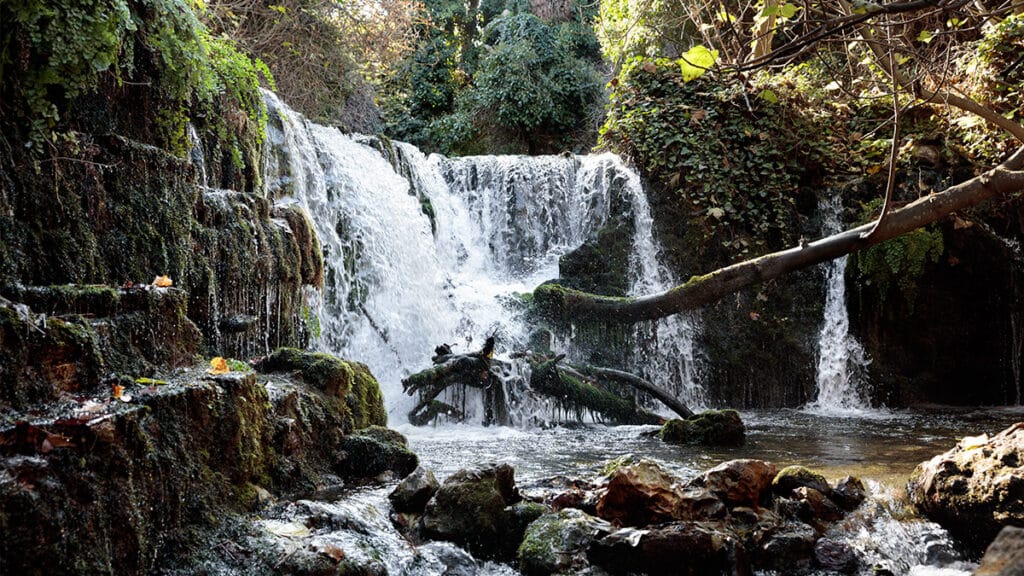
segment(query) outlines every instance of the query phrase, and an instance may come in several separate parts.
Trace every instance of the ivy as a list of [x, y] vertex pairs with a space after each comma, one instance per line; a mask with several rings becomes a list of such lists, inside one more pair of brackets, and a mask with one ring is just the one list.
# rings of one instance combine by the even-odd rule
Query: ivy
[[642, 168], [646, 176], [705, 227], [705, 237], [715, 239], [737, 258], [764, 251], [766, 247], [794, 242], [798, 228], [795, 202], [802, 176], [824, 161], [828, 147], [823, 141], [826, 135], [815, 119], [796, 114], [797, 107], [784, 101], [788, 93], [784, 85], [772, 88], [772, 98], [756, 98], [769, 86], [755, 87], [749, 94], [746, 87], [705, 74], [699, 77], [684, 77], [678, 60], [634, 58], [627, 62], [613, 86], [608, 118], [602, 130], [602, 144], [628, 154]]
[[[0, 92], [19, 125], [27, 126], [27, 146], [41, 153], [47, 141], [56, 141], [68, 119], [61, 116], [75, 99], [95, 92], [104, 78], [112, 79], [116, 86], [128, 82], [149, 84], [158, 104], [153, 111], [162, 147], [182, 156], [188, 150], [187, 124], [200, 117], [218, 138], [226, 140], [230, 150], [238, 150], [241, 140], [263, 141], [266, 113], [259, 90], [261, 80], [273, 84], [265, 65], [240, 53], [229, 39], [212, 37], [198, 19], [195, 6], [184, 0], [10, 0], [0, 4], [0, 21], [5, 22], [0, 37]], [[242, 114], [228, 120], [230, 110], [237, 110]]]

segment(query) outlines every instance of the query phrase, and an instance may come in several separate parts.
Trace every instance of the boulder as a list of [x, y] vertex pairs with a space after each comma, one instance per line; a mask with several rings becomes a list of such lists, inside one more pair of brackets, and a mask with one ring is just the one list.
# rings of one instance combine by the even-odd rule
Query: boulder
[[614, 530], [610, 523], [575, 509], [566, 509], [553, 513], [545, 514], [529, 525], [517, 553], [520, 569], [527, 576], [549, 575], [556, 573], [576, 574], [588, 566], [586, 551], [595, 540], [609, 534]]
[[418, 466], [418, 457], [403, 444], [393, 440], [383, 440], [381, 434], [364, 434], [360, 432], [346, 437], [342, 440], [340, 447], [343, 458], [338, 467], [338, 473], [347, 478], [373, 478], [385, 473], [392, 473], [398, 477], [404, 477], [412, 473]]
[[912, 475], [908, 488], [911, 500], [925, 515], [945, 528], [969, 547], [978, 551], [991, 542], [1003, 527], [1009, 525], [1024, 526], [1024, 422], [1014, 425], [990, 438], [986, 435], [964, 438], [951, 450], [919, 465]]
[[733, 410], [716, 411], [712, 410], [703, 412], [685, 420], [673, 419], [665, 423], [660, 433], [662, 440], [669, 443], [682, 444], [697, 444], [707, 446], [742, 446], [745, 441], [745, 427], [737, 411]]
[[750, 563], [744, 546], [730, 533], [696, 523], [680, 522], [643, 530], [628, 528], [621, 529], [595, 542], [588, 551], [588, 559], [595, 565], [613, 574], [630, 574], [643, 573], [651, 576], [684, 574], [716, 576], [722, 574], [751, 575]]
[[817, 535], [814, 529], [807, 525], [800, 523], [789, 523], [780, 527], [762, 540], [760, 547], [754, 551], [754, 561], [759, 569], [767, 569], [778, 570], [789, 575], [809, 570], [815, 555], [815, 546]]
[[857, 553], [849, 544], [823, 537], [814, 544], [814, 557], [818, 566], [831, 571], [846, 574], [851, 574], [856, 572], [858, 565]]
[[996, 538], [988, 547], [974, 576], [1024, 576], [1024, 528], [1007, 526], [1000, 531]]
[[831, 488], [825, 477], [805, 467], [794, 465], [781, 469], [772, 481], [772, 489], [778, 496], [789, 497], [796, 488], [807, 487], [826, 495], [831, 494]]
[[682, 487], [677, 484], [677, 479], [666, 472], [657, 464], [647, 459], [639, 462], [618, 468], [611, 473], [606, 491], [599, 498], [596, 509], [598, 516], [619, 526], [641, 526], [670, 521], [676, 518], [683, 492]]
[[862, 481], [858, 478], [850, 476], [846, 476], [837, 482], [829, 494], [830, 499], [846, 511], [851, 511], [857, 508], [866, 498], [866, 490]]
[[817, 522], [833, 522], [841, 519], [844, 515], [843, 511], [834, 503], [818, 490], [804, 486], [796, 489], [793, 492], [794, 497], [798, 500], [806, 502], [813, 515], [813, 520]]
[[403, 479], [389, 495], [389, 499], [393, 507], [397, 512], [410, 513], [423, 513], [427, 503], [437, 491], [440, 485], [431, 471], [419, 466], [414, 471]]
[[746, 505], [757, 507], [777, 472], [776, 465], [765, 461], [750, 459], [737, 459], [720, 464], [691, 481], [690, 486], [705, 488], [722, 500], [729, 506]]
[[514, 481], [514, 471], [511, 466], [503, 464], [476, 469], [463, 469], [448, 477], [427, 505], [421, 523], [423, 534], [430, 538], [450, 541], [465, 547], [478, 556], [491, 559], [512, 559], [522, 539], [522, 531], [526, 526], [519, 520], [525, 515], [513, 509], [513, 505], [521, 500]]

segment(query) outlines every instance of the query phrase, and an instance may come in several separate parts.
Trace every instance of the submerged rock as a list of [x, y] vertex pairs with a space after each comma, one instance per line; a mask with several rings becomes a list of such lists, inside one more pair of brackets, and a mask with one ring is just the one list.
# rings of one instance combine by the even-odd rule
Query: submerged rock
[[908, 486], [911, 500], [925, 515], [945, 528], [969, 546], [979, 551], [990, 542], [1005, 525], [1024, 526], [1024, 423], [1018, 423], [990, 438], [986, 435], [963, 438], [956, 447], [921, 464], [915, 469]]
[[680, 444], [697, 444], [707, 446], [742, 446], [745, 441], [745, 427], [737, 411], [733, 410], [725, 410], [719, 411], [711, 410], [703, 412], [685, 420], [672, 419], [665, 423], [660, 433], [660, 437], [666, 442]]
[[576, 574], [587, 567], [586, 551], [595, 540], [612, 532], [612, 524], [575, 509], [566, 509], [558, 512], [543, 515], [529, 525], [517, 553], [520, 570], [528, 576], [545, 576], [556, 573]]

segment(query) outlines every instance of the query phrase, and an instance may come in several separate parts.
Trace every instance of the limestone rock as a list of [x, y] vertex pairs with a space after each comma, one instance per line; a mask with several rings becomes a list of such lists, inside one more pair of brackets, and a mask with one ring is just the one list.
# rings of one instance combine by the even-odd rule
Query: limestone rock
[[990, 438], [986, 435], [964, 438], [951, 450], [919, 465], [912, 475], [908, 488], [912, 502], [927, 516], [944, 527], [970, 547], [980, 551], [1007, 525], [1024, 526], [1024, 422], [1014, 425]]
[[750, 459], [737, 459], [720, 464], [691, 481], [690, 486], [706, 488], [730, 506], [747, 504], [756, 507], [775, 476], [777, 469], [775, 465], [765, 461]]
[[401, 512], [422, 513], [427, 503], [441, 486], [431, 471], [419, 466], [410, 474], [403, 479], [389, 495], [389, 499], [396, 511]]

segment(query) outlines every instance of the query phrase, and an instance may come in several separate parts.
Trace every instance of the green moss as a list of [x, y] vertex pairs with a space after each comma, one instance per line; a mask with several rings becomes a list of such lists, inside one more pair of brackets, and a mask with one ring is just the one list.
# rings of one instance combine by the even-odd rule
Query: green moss
[[828, 495], [831, 489], [826, 479], [820, 474], [802, 466], [794, 465], [781, 469], [772, 481], [772, 488], [775, 493], [781, 496], [788, 496], [794, 489], [802, 487], [808, 487], [817, 490], [823, 494]]
[[673, 419], [665, 423], [659, 435], [664, 442], [680, 444], [697, 444], [707, 446], [742, 446], [745, 441], [745, 428], [737, 411], [733, 410], [712, 410], [703, 412], [685, 420]]

